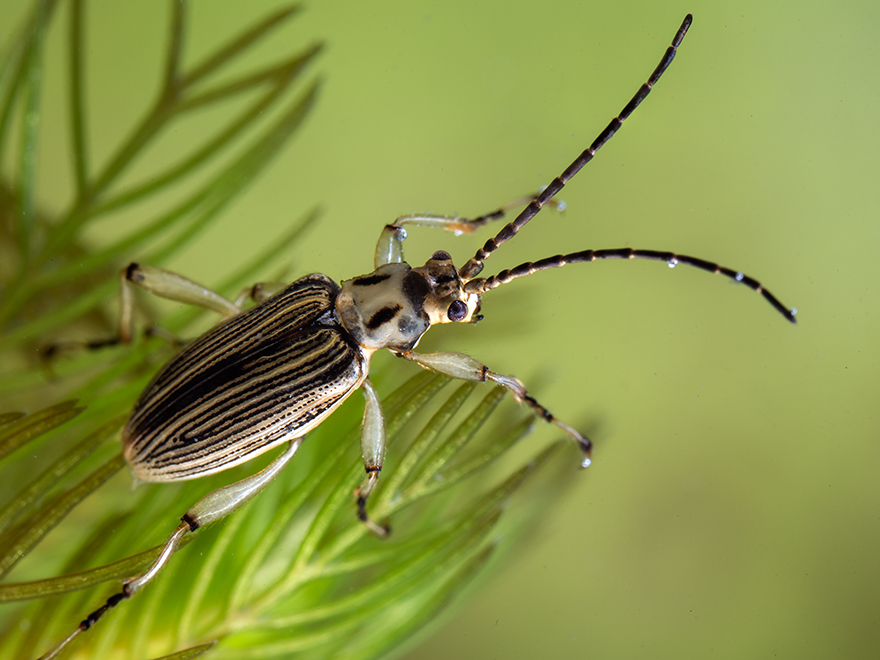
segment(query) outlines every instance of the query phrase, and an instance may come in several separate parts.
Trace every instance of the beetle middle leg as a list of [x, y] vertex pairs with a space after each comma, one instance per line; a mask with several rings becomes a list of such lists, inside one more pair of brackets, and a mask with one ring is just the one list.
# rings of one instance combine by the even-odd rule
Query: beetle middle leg
[[200, 500], [182, 516], [180, 525], [168, 539], [156, 560], [141, 574], [124, 581], [121, 591], [112, 596], [100, 607], [88, 615], [70, 635], [39, 660], [48, 660], [57, 657], [58, 653], [73, 639], [90, 628], [110, 609], [133, 596], [154, 579], [163, 570], [179, 547], [184, 536], [210, 523], [215, 522], [227, 516], [249, 501], [275, 479], [280, 472], [291, 460], [301, 445], [303, 437], [292, 439], [287, 449], [264, 469], [244, 479], [213, 491]]
[[589, 466], [591, 453], [593, 445], [588, 438], [554, 416], [543, 406], [529, 394], [523, 383], [515, 377], [496, 373], [472, 357], [456, 352], [444, 352], [428, 354], [421, 354], [410, 351], [401, 351], [396, 354], [403, 358], [414, 362], [425, 368], [460, 380], [481, 381], [492, 381], [508, 389], [517, 401], [528, 405], [535, 415], [561, 429], [575, 441], [584, 454], [583, 467]]
[[365, 470], [367, 475], [363, 483], [355, 491], [358, 518], [374, 533], [382, 537], [387, 536], [390, 530], [387, 524], [378, 524], [370, 519], [366, 510], [367, 500], [377, 484], [385, 454], [386, 442], [386, 425], [379, 398], [373, 385], [368, 378], [362, 384], [365, 400], [365, 407], [362, 427], [361, 446]]

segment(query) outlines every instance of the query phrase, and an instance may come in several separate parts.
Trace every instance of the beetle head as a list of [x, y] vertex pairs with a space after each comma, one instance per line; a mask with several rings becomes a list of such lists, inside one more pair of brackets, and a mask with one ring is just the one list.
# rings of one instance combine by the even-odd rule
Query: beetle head
[[475, 323], [483, 318], [479, 314], [481, 306], [481, 294], [467, 291], [465, 285], [453, 263], [450, 255], [444, 251], [436, 251], [423, 267], [413, 269], [413, 273], [421, 276], [426, 284], [423, 307], [432, 325], [443, 323], [458, 322]]

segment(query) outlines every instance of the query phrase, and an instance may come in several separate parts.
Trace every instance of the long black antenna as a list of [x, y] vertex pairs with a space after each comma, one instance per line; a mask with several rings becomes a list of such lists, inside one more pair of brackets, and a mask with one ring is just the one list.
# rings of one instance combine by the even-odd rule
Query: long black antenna
[[788, 309], [768, 290], [763, 287], [760, 282], [742, 273], [699, 258], [662, 251], [626, 248], [587, 250], [565, 255], [558, 255], [533, 262], [528, 262], [485, 279], [478, 278], [465, 284], [467, 292], [480, 293], [493, 289], [514, 279], [527, 276], [539, 271], [561, 267], [570, 263], [589, 262], [606, 259], [643, 259], [664, 261], [671, 267], [683, 264], [725, 276], [752, 289], [760, 294], [791, 323], [796, 323], [796, 309]]
[[593, 142], [560, 176], [556, 178], [511, 222], [501, 229], [495, 237], [489, 239], [475, 255], [459, 269], [459, 276], [466, 281], [476, 277], [482, 270], [484, 260], [502, 244], [515, 236], [519, 230], [533, 218], [549, 200], [553, 198], [576, 173], [593, 158], [595, 154], [619, 129], [622, 124], [646, 97], [671, 63], [679, 46], [692, 22], [692, 15], [688, 14], [684, 20], [653, 73], [626, 105], [618, 116], [612, 120]]

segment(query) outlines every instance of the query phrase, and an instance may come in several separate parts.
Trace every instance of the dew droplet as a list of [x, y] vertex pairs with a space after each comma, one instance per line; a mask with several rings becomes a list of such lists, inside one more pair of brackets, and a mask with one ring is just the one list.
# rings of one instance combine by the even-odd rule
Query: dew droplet
[[557, 212], [562, 212], [566, 210], [567, 204], [564, 200], [560, 200], [557, 205]]
[[792, 308], [791, 311], [792, 316], [796, 315], [798, 311], [797, 308]]
[[667, 264], [669, 268], [673, 268], [678, 265], [679, 262], [677, 258], [672, 258], [667, 261]]
[[744, 275], [742, 272], [737, 272], [735, 276], [736, 281], [740, 282], [743, 281], [745, 276]]
[[589, 457], [585, 457], [582, 462], [581, 466], [582, 468], [586, 468], [590, 466], [591, 464], [591, 460]]

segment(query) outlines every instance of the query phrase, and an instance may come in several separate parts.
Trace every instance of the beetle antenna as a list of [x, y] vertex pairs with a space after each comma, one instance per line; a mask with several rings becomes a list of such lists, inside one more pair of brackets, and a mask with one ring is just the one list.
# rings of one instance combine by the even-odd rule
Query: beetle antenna
[[483, 293], [507, 283], [517, 278], [524, 277], [540, 271], [564, 266], [571, 263], [590, 262], [606, 259], [644, 259], [664, 261], [672, 268], [679, 264], [684, 264], [709, 272], [723, 275], [738, 283], [744, 284], [760, 294], [779, 312], [790, 322], [795, 323], [797, 310], [787, 308], [768, 290], [763, 287], [760, 282], [742, 273], [699, 258], [662, 251], [626, 248], [587, 250], [565, 255], [557, 255], [534, 262], [528, 262], [511, 269], [502, 271], [495, 276], [471, 280], [465, 284], [465, 289], [470, 293]]
[[466, 281], [476, 277], [482, 270], [485, 259], [502, 244], [515, 236], [519, 230], [533, 218], [549, 200], [553, 198], [576, 173], [594, 157], [595, 153], [618, 131], [622, 124], [646, 97], [671, 63], [679, 46], [692, 22], [692, 15], [688, 13], [653, 73], [621, 111], [598, 136], [589, 147], [578, 156], [559, 177], [555, 178], [514, 220], [501, 229], [495, 237], [489, 239], [459, 271], [459, 276]]

